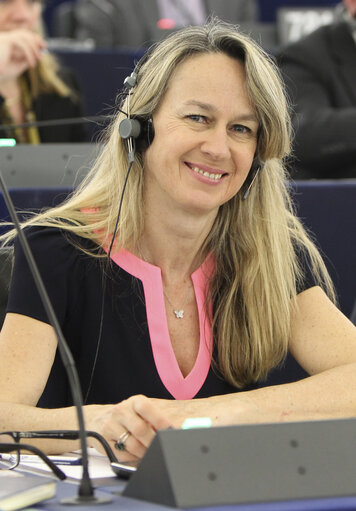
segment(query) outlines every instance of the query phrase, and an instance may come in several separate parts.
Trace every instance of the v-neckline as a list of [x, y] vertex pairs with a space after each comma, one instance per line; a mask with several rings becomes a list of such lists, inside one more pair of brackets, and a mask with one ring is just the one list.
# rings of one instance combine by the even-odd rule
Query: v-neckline
[[122, 269], [139, 279], [142, 283], [145, 297], [147, 321], [152, 351], [157, 371], [163, 384], [175, 399], [191, 399], [196, 395], [204, 383], [208, 374], [211, 362], [212, 344], [212, 334], [210, 322], [206, 312], [206, 288], [212, 269], [212, 258], [208, 256], [202, 265], [191, 276], [196, 299], [199, 318], [200, 339], [198, 353], [194, 365], [189, 374], [184, 377], [177, 361], [172, 345], [168, 327], [163, 289], [161, 269], [137, 257], [125, 249], [121, 250], [111, 255], [111, 259]]

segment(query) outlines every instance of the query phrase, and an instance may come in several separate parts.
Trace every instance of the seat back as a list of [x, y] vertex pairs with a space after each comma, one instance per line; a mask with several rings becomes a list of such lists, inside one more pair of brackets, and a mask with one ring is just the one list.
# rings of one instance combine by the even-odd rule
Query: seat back
[[308, 181], [298, 181], [294, 183], [295, 199], [299, 216], [306, 227], [311, 230], [322, 253], [326, 264], [335, 285], [341, 311], [350, 319], [355, 301], [356, 285], [356, 273], [355, 269], [356, 259], [356, 180], [312, 180]]
[[74, 38], [75, 36], [76, 25], [75, 14], [75, 5], [70, 1], [66, 1], [56, 7], [53, 17], [52, 28], [53, 36], [61, 38]]
[[0, 247], [0, 330], [4, 320], [7, 303], [12, 271], [13, 263], [13, 251], [12, 247]]

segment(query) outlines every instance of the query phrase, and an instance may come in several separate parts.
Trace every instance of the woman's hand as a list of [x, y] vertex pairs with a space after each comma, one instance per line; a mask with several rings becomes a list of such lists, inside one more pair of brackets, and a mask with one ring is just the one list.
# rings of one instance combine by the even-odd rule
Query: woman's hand
[[[169, 428], [181, 428], [186, 418], [195, 418], [206, 417], [210, 418], [213, 426], [222, 426], [234, 424], [239, 424], [269, 422], [277, 422], [284, 419], [257, 405], [252, 397], [253, 391], [200, 399], [186, 400], [172, 400], [149, 398], [142, 395], [136, 395], [115, 405], [94, 406], [94, 411], [87, 419], [87, 429], [96, 431], [105, 437], [120, 461], [128, 461], [142, 458], [158, 430]], [[90, 445], [102, 451], [101, 447], [92, 439]], [[120, 441], [123, 445], [123, 450], [119, 449]]]
[[10, 80], [16, 78], [29, 68], [36, 66], [40, 59], [43, 51], [46, 47], [46, 43], [41, 36], [28, 30], [22, 29], [18, 29], [0, 33], [0, 82]]
[[194, 399], [190, 400], [174, 400], [152, 399], [152, 401], [170, 422], [174, 428], [181, 428], [186, 418], [210, 418], [212, 426], [223, 426], [237, 424], [272, 422], [283, 420], [278, 411], [270, 410], [263, 403], [255, 400], [255, 391], [247, 391], [215, 396], [207, 398]]
[[[99, 408], [99, 413], [87, 419], [87, 429], [96, 431], [104, 436], [110, 445], [120, 461], [127, 461], [142, 458], [153, 439], [157, 430], [169, 428], [171, 424], [157, 405], [151, 399], [141, 395], [136, 395], [115, 405], [109, 405]], [[118, 445], [121, 439], [123, 449], [121, 450]], [[91, 445], [101, 450], [97, 443]]]

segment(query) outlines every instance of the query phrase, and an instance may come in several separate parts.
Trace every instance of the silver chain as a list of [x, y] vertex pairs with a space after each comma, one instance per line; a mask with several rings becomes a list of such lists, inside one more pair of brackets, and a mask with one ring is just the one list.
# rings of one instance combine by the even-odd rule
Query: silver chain
[[[164, 295], [166, 298], [168, 302], [173, 309], [174, 316], [178, 319], [183, 319], [184, 317], [184, 312], [185, 314], [184, 308], [188, 301], [189, 296], [191, 288], [191, 286], [190, 285], [183, 304], [181, 308], [175, 308], [163, 287], [163, 281], [162, 283], [162, 287]], [[148, 262], [142, 253], [142, 251], [140, 247], [138, 247], [139, 252], [140, 256], [143, 261]]]
[[186, 298], [181, 308], [180, 309], [176, 309], [169, 298], [163, 287], [163, 282], [162, 284], [163, 292], [167, 300], [173, 309], [173, 313], [174, 313], [177, 319], [183, 319], [184, 315], [184, 306], [187, 304], [191, 287], [189, 287], [186, 297]]

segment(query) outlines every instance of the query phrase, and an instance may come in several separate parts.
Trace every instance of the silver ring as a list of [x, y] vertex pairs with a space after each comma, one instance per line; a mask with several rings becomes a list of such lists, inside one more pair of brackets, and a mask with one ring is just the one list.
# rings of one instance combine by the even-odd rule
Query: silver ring
[[126, 431], [122, 433], [119, 438], [115, 444], [115, 448], [121, 451], [125, 451], [126, 449], [126, 445], [125, 445], [127, 440], [131, 434], [129, 431]]

